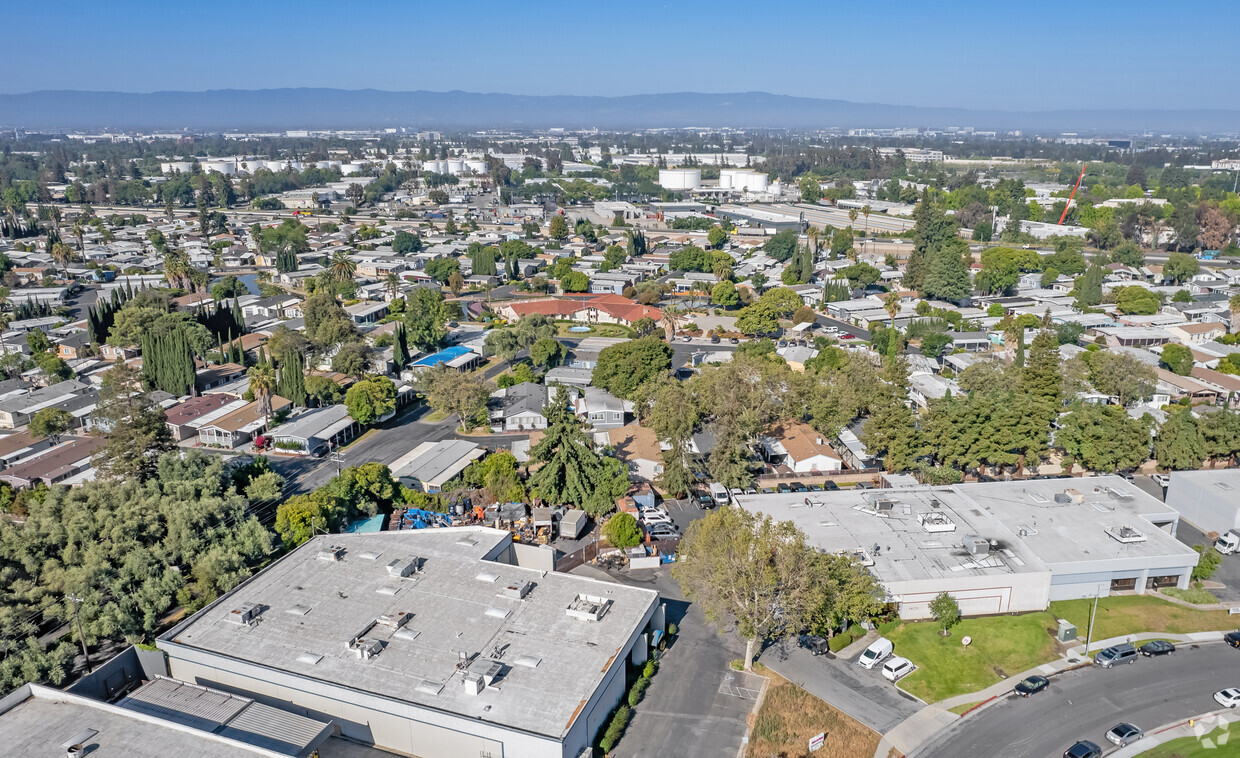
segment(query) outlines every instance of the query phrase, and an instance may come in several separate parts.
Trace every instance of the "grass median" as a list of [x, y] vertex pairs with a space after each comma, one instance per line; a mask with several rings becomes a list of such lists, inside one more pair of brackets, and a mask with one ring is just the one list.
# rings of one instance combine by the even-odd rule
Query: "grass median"
[[1229, 755], [1236, 755], [1240, 750], [1240, 726], [1234, 723], [1229, 725], [1218, 727], [1203, 737], [1189, 736], [1168, 741], [1141, 754], [1141, 758], [1222, 758]]
[[770, 678], [761, 708], [754, 717], [749, 741], [746, 751], [746, 758], [765, 758], [769, 756], [803, 757], [809, 755], [808, 741], [819, 733], [826, 733], [823, 749], [817, 755], [834, 756], [870, 756], [875, 753], [879, 740], [878, 734], [795, 685], [768, 671], [763, 674]]
[[[1207, 631], [1229, 631], [1240, 625], [1240, 620], [1224, 611], [1198, 610], [1172, 603], [1153, 595], [1129, 595], [1099, 598], [1092, 634], [1093, 641], [1144, 633], [1184, 634]], [[1050, 611], [1055, 617], [1066, 619], [1075, 625], [1082, 639], [1088, 635], [1093, 598], [1051, 602]]]
[[[927, 702], [934, 702], [958, 695], [979, 691], [1008, 677], [1012, 677], [1057, 657], [1055, 641], [1050, 631], [1056, 627], [1055, 617], [1048, 613], [1033, 613], [1024, 615], [965, 619], [952, 628], [950, 637], [939, 636], [940, 626], [934, 622], [906, 623], [887, 635], [894, 644], [894, 654], [910, 659], [919, 669], [900, 681], [901, 687]], [[972, 638], [969, 646], [961, 645], [964, 636]]]

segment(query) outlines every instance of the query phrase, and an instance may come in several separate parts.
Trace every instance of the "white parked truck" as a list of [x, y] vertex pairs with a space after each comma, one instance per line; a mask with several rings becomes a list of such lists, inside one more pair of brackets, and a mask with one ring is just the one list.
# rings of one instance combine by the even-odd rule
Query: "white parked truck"
[[1228, 531], [1220, 536], [1216, 542], [1214, 547], [1220, 553], [1225, 555], [1234, 553], [1240, 550], [1240, 536], [1234, 531]]

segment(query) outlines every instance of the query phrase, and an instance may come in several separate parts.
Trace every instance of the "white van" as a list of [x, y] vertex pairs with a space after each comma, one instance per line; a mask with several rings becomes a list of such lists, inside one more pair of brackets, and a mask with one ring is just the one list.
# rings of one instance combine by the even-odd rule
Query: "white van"
[[914, 667], [911, 661], [902, 657], [891, 657], [884, 665], [882, 671], [882, 675], [889, 680], [894, 682], [913, 671]]
[[720, 483], [716, 482], [711, 482], [709, 488], [711, 497], [715, 505], [720, 506], [727, 505], [730, 501], [730, 496], [727, 487]]
[[893, 651], [893, 643], [885, 638], [880, 638], [871, 644], [861, 655], [855, 663], [867, 669], [871, 669], [890, 655]]

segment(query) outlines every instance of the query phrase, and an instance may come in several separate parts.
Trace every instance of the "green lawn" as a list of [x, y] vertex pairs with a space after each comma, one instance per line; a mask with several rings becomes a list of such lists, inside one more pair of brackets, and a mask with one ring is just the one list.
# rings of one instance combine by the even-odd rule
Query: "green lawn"
[[[1057, 657], [1054, 639], [1049, 631], [1057, 626], [1053, 615], [1046, 613], [1035, 613], [1026, 615], [967, 619], [954, 626], [949, 637], [939, 637], [939, 626], [933, 622], [906, 623], [887, 635], [895, 645], [895, 655], [909, 658], [919, 669], [900, 681], [901, 687], [927, 702], [935, 702], [949, 697], [981, 690], [1007, 677], [1012, 677]], [[972, 638], [968, 648], [960, 643], [964, 635]]]
[[957, 706], [947, 709], [952, 713], [962, 716], [967, 712], [979, 705], [983, 701], [976, 701]]
[[1227, 755], [1234, 755], [1240, 742], [1240, 727], [1234, 723], [1224, 727], [1218, 727], [1203, 738], [1193, 736], [1174, 739], [1155, 747], [1147, 752], [1141, 754], [1142, 758], [1221, 758]]
[[[1223, 611], [1211, 611], [1195, 610], [1171, 603], [1152, 595], [1127, 595], [1099, 599], [1092, 639], [1098, 640], [1146, 632], [1181, 634], [1197, 632], [1230, 630], [1237, 627], [1237, 620]], [[1064, 618], [1075, 624], [1081, 637], [1087, 636], [1092, 599], [1051, 602], [1050, 611], [1056, 618]]]

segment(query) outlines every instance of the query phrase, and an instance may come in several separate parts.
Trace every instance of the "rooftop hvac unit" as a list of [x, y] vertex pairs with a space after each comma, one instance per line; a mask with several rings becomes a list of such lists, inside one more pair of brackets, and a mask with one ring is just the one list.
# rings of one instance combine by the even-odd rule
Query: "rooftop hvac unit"
[[325, 548], [320, 550], [317, 555], [317, 559], [328, 561], [338, 561], [342, 560], [344, 554], [345, 548], [339, 545], [330, 545]]
[[933, 533], [945, 533], [954, 532], [956, 528], [956, 524], [942, 512], [924, 512], [918, 515], [919, 521], [924, 529], [928, 532]]
[[970, 555], [984, 555], [989, 553], [989, 543], [986, 539], [976, 536], [966, 536], [963, 541], [963, 545]]
[[84, 729], [59, 746], [65, 751], [66, 758], [78, 758], [87, 754], [87, 748], [90, 740], [98, 734], [98, 730], [92, 729]]
[[380, 640], [361, 638], [357, 638], [346, 646], [360, 660], [370, 660], [379, 654], [383, 648], [383, 644]]
[[232, 623], [240, 625], [249, 625], [256, 621], [261, 614], [261, 607], [254, 603], [246, 602], [229, 611], [226, 620]]
[[1072, 503], [1072, 497], [1065, 493], [1056, 493], [1054, 496], [1054, 500], [1056, 504], [1066, 505]]
[[386, 567], [389, 576], [401, 578], [407, 577], [413, 574], [418, 570], [419, 562], [418, 558], [414, 557], [412, 558], [398, 558], [391, 561]]
[[525, 582], [514, 582], [507, 585], [502, 593], [504, 597], [517, 600], [523, 600], [530, 592], [533, 588], [533, 584], [527, 581]]
[[566, 609], [567, 616], [580, 620], [596, 622], [600, 620], [606, 613], [611, 603], [609, 599], [579, 593]]
[[1143, 533], [1132, 527], [1127, 525], [1123, 525], [1118, 527], [1110, 527], [1106, 529], [1107, 534], [1121, 543], [1128, 544], [1143, 542], [1148, 538]]
[[412, 617], [412, 613], [400, 611], [388, 614], [381, 615], [376, 618], [376, 624], [383, 626], [395, 628], [399, 628], [405, 625]]

